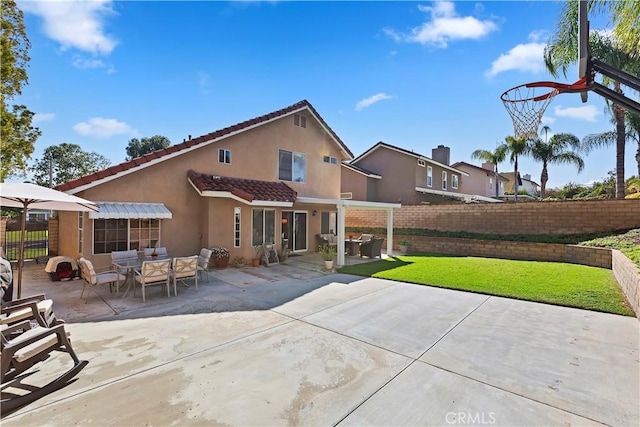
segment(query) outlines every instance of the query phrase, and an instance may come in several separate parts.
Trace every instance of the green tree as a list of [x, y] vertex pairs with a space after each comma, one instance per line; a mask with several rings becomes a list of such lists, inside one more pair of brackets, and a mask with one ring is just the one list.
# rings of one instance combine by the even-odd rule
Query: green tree
[[[557, 77], [561, 72], [565, 77], [569, 67], [578, 61], [578, 0], [572, 0], [564, 3], [562, 16], [557, 25], [555, 34], [551, 38], [544, 50], [544, 59], [547, 70]], [[631, 51], [624, 49], [619, 40], [598, 32], [591, 32], [589, 36], [589, 46], [591, 55], [617, 68], [631, 73], [636, 72], [640, 69], [640, 60], [635, 49]], [[625, 130], [624, 121], [625, 111], [624, 107], [613, 103], [611, 109], [616, 120], [616, 198], [624, 198], [625, 193], [624, 180], [624, 172]], [[611, 12], [616, 8], [603, 1], [590, 0], [589, 5], [592, 9], [596, 5]], [[611, 84], [615, 92], [622, 93], [620, 82], [603, 78], [603, 84], [607, 85]], [[631, 2], [623, 1], [625, 7], [632, 7]], [[619, 19], [620, 14], [618, 10], [612, 19]]]
[[30, 42], [26, 34], [22, 11], [18, 8], [14, 0], [2, 0], [2, 10], [0, 44], [0, 74], [1, 78], [0, 125], [1, 142], [0, 149], [0, 181], [4, 181], [9, 175], [26, 171], [27, 165], [26, 160], [33, 154], [35, 141], [41, 134], [39, 129], [32, 126], [33, 113], [23, 105], [14, 105], [9, 108], [9, 102], [16, 96], [22, 94], [23, 86], [29, 82], [26, 69], [30, 59], [29, 54]]
[[505, 139], [505, 144], [507, 153], [509, 156], [510, 160], [514, 165], [514, 201], [517, 202], [518, 200], [519, 188], [518, 190], [519, 185], [518, 174], [519, 176], [518, 163], [518, 157], [529, 154], [531, 148], [528, 140], [521, 138], [515, 138], [511, 136], [507, 136]]
[[126, 160], [130, 160], [151, 152], [169, 147], [172, 144], [166, 136], [156, 135], [151, 137], [144, 137], [140, 139], [134, 138], [130, 140], [126, 148], [127, 155]]
[[592, 11], [608, 14], [613, 25], [613, 34], [619, 42], [621, 48], [636, 58], [640, 59], [640, 9], [637, 0], [618, 0], [614, 1], [600, 0], [589, 0], [588, 5]]
[[544, 141], [539, 138], [531, 142], [531, 155], [533, 159], [543, 163], [542, 170], [540, 179], [541, 183], [541, 198], [545, 199], [546, 191], [546, 184], [548, 181], [548, 165], [553, 164], [576, 164], [579, 173], [584, 169], [584, 161], [577, 152], [570, 150], [571, 148], [580, 149], [580, 141], [576, 136], [566, 133], [553, 135], [550, 139], [547, 140], [549, 129], [546, 125], [542, 131], [545, 135]]
[[47, 147], [44, 151], [42, 158], [36, 160], [32, 169], [35, 181], [38, 185], [49, 186], [50, 172], [51, 170], [51, 185], [55, 186], [80, 177], [84, 175], [96, 172], [109, 166], [111, 162], [104, 156], [94, 152], [85, 152], [79, 145], [66, 143], [59, 144], [61, 145]]
[[500, 196], [499, 195], [499, 180], [498, 165], [503, 162], [506, 158], [506, 145], [501, 144], [493, 151], [484, 150], [480, 149], [476, 150], [471, 154], [471, 158], [483, 161], [494, 165], [494, 176], [496, 188], [496, 197]]

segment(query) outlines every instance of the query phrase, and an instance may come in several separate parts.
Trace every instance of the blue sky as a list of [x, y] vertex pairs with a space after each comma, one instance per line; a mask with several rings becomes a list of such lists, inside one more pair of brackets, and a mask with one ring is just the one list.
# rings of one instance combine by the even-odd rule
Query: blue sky
[[[84, 1], [46, 2], [19, 1], [32, 45], [28, 84], [18, 102], [24, 102], [36, 115], [36, 124], [43, 132], [33, 157], [40, 157], [45, 147], [67, 142], [104, 155], [116, 164], [124, 160], [129, 139], [162, 134], [177, 144], [189, 135], [198, 136], [308, 99], [356, 156], [381, 140], [428, 156], [439, 143], [451, 147], [451, 161], [473, 162], [469, 155], [476, 149], [492, 149], [514, 130], [500, 97], [503, 90], [534, 80], [576, 81], [577, 70], [555, 80], [545, 71], [541, 53], [560, 13], [561, 3], [548, 1], [472, 2], [250, 2]], [[570, 132], [579, 137], [612, 129], [603, 100], [593, 93], [586, 104], [576, 94], [557, 96], [543, 119], [555, 133]], [[585, 170], [579, 174], [574, 166], [551, 166], [549, 188], [572, 182], [585, 183], [603, 178], [615, 165], [614, 146], [585, 156]], [[541, 165], [523, 158], [519, 169], [539, 181]], [[627, 177], [635, 171], [634, 146], [628, 146], [626, 160]], [[594, 16], [591, 28], [607, 27]], [[513, 170], [506, 161], [499, 170]]]

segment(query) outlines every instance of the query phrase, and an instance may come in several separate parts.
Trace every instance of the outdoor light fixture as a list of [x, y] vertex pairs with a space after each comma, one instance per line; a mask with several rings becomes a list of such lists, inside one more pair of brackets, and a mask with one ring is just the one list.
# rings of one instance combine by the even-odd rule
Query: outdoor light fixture
[[315, 216], [317, 215], [317, 210], [313, 210], [312, 215]]

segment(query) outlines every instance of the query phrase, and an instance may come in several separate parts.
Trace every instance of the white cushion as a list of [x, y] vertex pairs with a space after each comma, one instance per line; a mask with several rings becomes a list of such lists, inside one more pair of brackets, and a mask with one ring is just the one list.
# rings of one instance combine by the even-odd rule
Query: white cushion
[[[30, 318], [33, 316], [33, 312], [30, 307], [26, 307], [19, 310], [14, 311], [10, 313], [6, 316], [0, 318], [0, 323], [4, 323], [8, 324], [18, 322], [18, 321]], [[51, 315], [53, 310], [53, 301], [50, 299], [45, 299], [45, 300], [37, 302], [37, 306], [38, 310], [44, 319], [48, 319]]]
[[[36, 355], [42, 351], [57, 345], [58, 339], [57, 334], [51, 334], [43, 338], [18, 350], [14, 355], [14, 358], [19, 362], [23, 362]], [[43, 328], [34, 328], [28, 330], [13, 340], [10, 341], [11, 344], [18, 342], [18, 343], [30, 338], [43, 332]], [[66, 332], [67, 337], [70, 337], [70, 333]]]

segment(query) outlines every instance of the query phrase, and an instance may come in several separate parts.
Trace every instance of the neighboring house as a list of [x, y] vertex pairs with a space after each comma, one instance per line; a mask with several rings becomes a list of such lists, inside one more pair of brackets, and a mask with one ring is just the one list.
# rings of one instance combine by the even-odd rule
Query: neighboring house
[[[518, 183], [519, 191], [525, 190], [528, 195], [535, 197], [539, 194], [540, 190], [540, 186], [535, 182], [531, 180], [531, 174], [526, 174], [522, 175], [518, 172], [519, 181]], [[514, 194], [515, 172], [500, 173], [509, 180], [505, 185], [505, 192]]]
[[345, 197], [352, 195], [371, 201], [411, 205], [427, 203], [449, 203], [453, 201], [497, 201], [480, 195], [468, 194], [462, 191], [463, 182], [470, 174], [449, 164], [451, 148], [441, 145], [432, 150], [432, 158], [383, 142], [379, 142], [349, 163], [342, 164], [342, 193]]
[[[490, 163], [483, 163], [481, 167], [465, 162], [456, 162], [451, 166], [469, 174], [470, 175], [462, 180], [461, 192], [488, 197], [496, 197], [496, 191], [494, 165]], [[498, 197], [504, 194], [505, 184], [509, 179], [498, 173]]]
[[27, 211], [27, 221], [47, 221], [53, 212], [49, 210], [33, 209], [31, 209]]
[[[228, 248], [232, 256], [255, 257], [255, 246], [265, 243], [288, 246], [294, 252], [315, 251], [315, 234], [334, 232], [342, 239], [345, 231], [338, 228], [339, 220], [344, 225], [344, 209], [364, 202], [340, 200], [342, 162], [352, 158], [352, 153], [307, 100], [280, 110], [159, 150], [60, 185], [56, 189], [99, 203], [99, 212], [81, 213], [59, 212], [59, 253], [69, 256], [85, 256], [93, 259], [97, 266], [109, 265], [111, 251], [165, 246], [172, 256], [197, 254], [202, 247], [223, 246]], [[389, 211], [398, 205], [364, 203], [370, 207]]]

